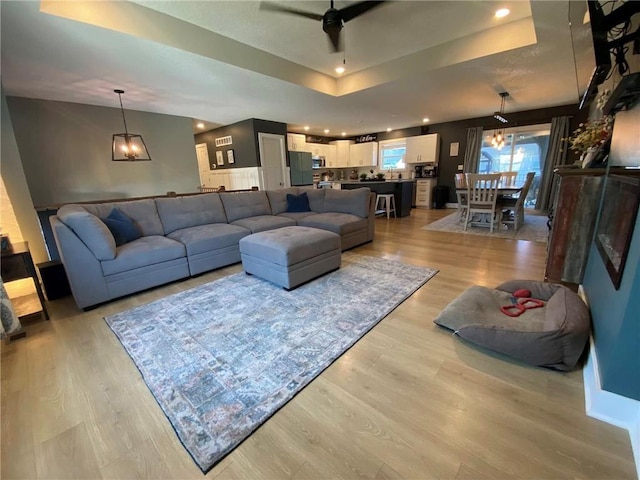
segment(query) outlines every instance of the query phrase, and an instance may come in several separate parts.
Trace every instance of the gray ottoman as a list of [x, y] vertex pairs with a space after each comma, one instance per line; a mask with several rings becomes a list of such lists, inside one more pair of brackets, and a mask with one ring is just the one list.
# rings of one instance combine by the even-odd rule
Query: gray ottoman
[[338, 269], [341, 264], [341, 249], [340, 236], [335, 233], [315, 228], [299, 226], [291, 226], [256, 233], [245, 237], [240, 240], [239, 245], [243, 267], [246, 273], [251, 274], [270, 281], [287, 289], [292, 289], [304, 283], [328, 272]]

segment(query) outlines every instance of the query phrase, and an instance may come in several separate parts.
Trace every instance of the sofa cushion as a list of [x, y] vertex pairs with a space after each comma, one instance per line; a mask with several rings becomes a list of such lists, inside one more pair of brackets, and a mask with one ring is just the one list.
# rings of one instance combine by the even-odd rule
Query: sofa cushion
[[370, 189], [366, 187], [349, 190], [341, 190], [327, 189], [324, 200], [324, 212], [335, 212], [355, 215], [361, 218], [366, 218], [369, 214], [369, 207]]
[[296, 195], [301, 191], [296, 187], [287, 188], [275, 190], [270, 190], [266, 191], [270, 206], [272, 215], [277, 215], [287, 210], [287, 194], [292, 194]]
[[181, 243], [172, 239], [161, 236], [145, 236], [117, 248], [117, 253], [115, 258], [111, 260], [105, 260], [101, 262], [103, 271], [106, 276], [115, 274], [131, 270], [180, 258], [186, 256], [186, 251], [185, 246]]
[[324, 212], [325, 198], [325, 192], [330, 189], [325, 189], [305, 189], [309, 200], [310, 207], [313, 212], [322, 213]]
[[287, 212], [310, 212], [309, 200], [306, 192], [299, 195], [287, 194]]
[[156, 198], [157, 209], [164, 229], [165, 234], [190, 227], [216, 223], [227, 223], [227, 219], [218, 193], [209, 193], [197, 195], [181, 197], [165, 198]]
[[140, 229], [143, 236], [154, 235], [164, 235], [165, 233], [157, 210], [155, 201], [152, 199], [145, 199], [122, 202], [113, 202], [98, 204], [88, 204], [82, 205], [86, 210], [102, 219], [106, 218], [114, 208], [117, 208], [123, 213], [133, 220]]
[[95, 215], [87, 211], [83, 206], [70, 204], [62, 206], [58, 211], [57, 215], [61, 222], [68, 226], [80, 239], [89, 249], [98, 260], [109, 260], [115, 258], [116, 254], [116, 243], [113, 236], [103, 221]]
[[230, 223], [242, 227], [249, 229], [253, 233], [274, 229], [287, 226], [295, 226], [296, 224], [295, 220], [282, 216], [262, 215], [263, 216], [258, 216], [240, 219]]
[[231, 225], [224, 223], [215, 223], [211, 224], [191, 227], [175, 231], [168, 235], [169, 238], [180, 242], [185, 245], [189, 256], [237, 245], [240, 239], [251, 234], [248, 229], [235, 225]]
[[318, 215], [318, 213], [310, 211], [306, 212], [284, 212], [277, 215], [280, 216], [286, 217], [292, 219], [297, 223], [302, 219], [310, 216], [317, 215]]
[[264, 215], [271, 215], [271, 208], [265, 191], [252, 191], [250, 192], [226, 193], [220, 194], [220, 198], [224, 206], [225, 211], [229, 224], [239, 219]]
[[360, 230], [366, 230], [368, 227], [367, 220], [351, 214], [329, 212], [308, 216], [303, 218], [298, 221], [298, 225], [312, 227], [330, 231], [338, 234], [343, 235]]
[[116, 247], [137, 239], [142, 236], [139, 227], [127, 216], [115, 207], [105, 220], [104, 218], [104, 222], [109, 230], [112, 234], [116, 243]]

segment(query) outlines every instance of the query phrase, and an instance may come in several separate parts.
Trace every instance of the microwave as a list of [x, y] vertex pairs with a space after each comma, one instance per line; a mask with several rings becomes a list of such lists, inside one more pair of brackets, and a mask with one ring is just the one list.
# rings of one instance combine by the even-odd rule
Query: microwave
[[321, 157], [317, 156], [316, 157], [312, 157], [312, 168], [315, 169], [321, 169], [326, 167], [326, 162], [325, 157]]

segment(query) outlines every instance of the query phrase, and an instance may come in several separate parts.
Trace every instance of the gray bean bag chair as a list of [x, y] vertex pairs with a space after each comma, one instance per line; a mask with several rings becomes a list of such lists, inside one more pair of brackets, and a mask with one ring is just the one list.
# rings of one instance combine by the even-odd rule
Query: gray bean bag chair
[[[470, 287], [448, 305], [434, 321], [438, 325], [449, 329], [462, 338], [484, 347], [513, 357], [533, 365], [562, 370], [569, 370], [576, 366], [588, 340], [590, 328], [590, 316], [587, 307], [577, 294], [561, 285], [525, 280], [514, 280], [503, 283], [494, 289], [477, 286]], [[501, 312], [500, 307], [512, 304], [512, 293], [520, 289], [531, 290], [531, 298], [544, 300], [544, 307], [525, 310], [519, 317], [511, 317]]]

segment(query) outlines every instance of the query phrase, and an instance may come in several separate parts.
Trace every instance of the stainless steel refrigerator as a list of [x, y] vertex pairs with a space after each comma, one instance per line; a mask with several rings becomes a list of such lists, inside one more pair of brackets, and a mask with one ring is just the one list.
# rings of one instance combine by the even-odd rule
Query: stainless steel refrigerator
[[290, 169], [290, 173], [291, 185], [294, 186], [313, 185], [312, 156], [310, 152], [305, 152], [289, 151]]

